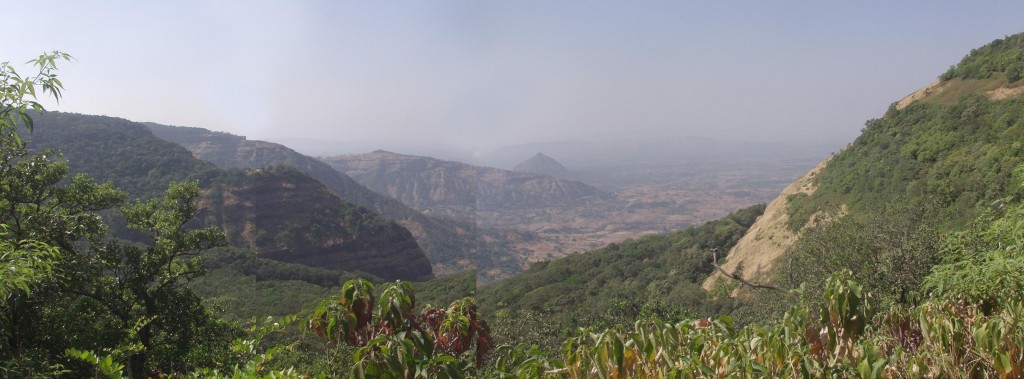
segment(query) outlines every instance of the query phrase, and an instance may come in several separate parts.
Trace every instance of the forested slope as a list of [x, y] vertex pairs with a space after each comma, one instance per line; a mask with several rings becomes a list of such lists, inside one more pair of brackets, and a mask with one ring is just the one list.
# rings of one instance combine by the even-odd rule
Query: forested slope
[[[546, 348], [555, 348], [565, 333], [571, 333], [580, 327], [607, 327], [630, 324], [641, 315], [676, 319], [705, 313], [718, 305], [709, 305], [699, 283], [713, 271], [712, 251], [726, 251], [734, 245], [764, 210], [764, 205], [756, 205], [736, 212], [716, 221], [662, 235], [647, 236], [610, 245], [604, 248], [546, 262], [535, 263], [526, 271], [508, 279], [480, 288], [477, 295], [482, 307], [491, 315], [501, 314], [495, 321], [498, 329], [526, 320], [530, 323], [516, 327], [531, 331], [530, 336], [548, 339]], [[500, 337], [536, 343], [510, 329], [495, 333]]]
[[[224, 171], [195, 157], [183, 147], [155, 137], [144, 125], [113, 117], [48, 112], [35, 116], [35, 130], [27, 140], [29, 148], [39, 151], [49, 148], [59, 151], [68, 162], [72, 173], [85, 173], [100, 181], [108, 181], [127, 192], [130, 198], [150, 198], [158, 195], [173, 181], [198, 180], [205, 193], [203, 203], [207, 206], [200, 220], [225, 229], [230, 240], [238, 247], [254, 249], [261, 257], [349, 271], [361, 270], [388, 279], [424, 279], [433, 275], [427, 259], [407, 230], [370, 211], [338, 198], [317, 181], [294, 170], [280, 169], [245, 173], [241, 171]], [[131, 236], [115, 213], [109, 213], [113, 230]], [[294, 232], [299, 225], [316, 226], [317, 233]], [[356, 233], [357, 230], [376, 230], [382, 233]], [[226, 200], [225, 195], [240, 196]]]
[[503, 245], [506, 238], [523, 239], [521, 235], [511, 236], [499, 231], [478, 227], [472, 220], [457, 220], [444, 217], [433, 217], [425, 215], [388, 196], [369, 189], [320, 160], [303, 155], [283, 145], [262, 141], [250, 140], [245, 137], [193, 127], [170, 126], [153, 123], [144, 123], [157, 137], [184, 146], [198, 158], [222, 168], [260, 168], [280, 165], [293, 167], [319, 181], [340, 197], [354, 204], [371, 209], [385, 217], [406, 227], [413, 235], [430, 260], [436, 274], [443, 275], [466, 270], [475, 270], [479, 266], [485, 270], [495, 268], [507, 272], [518, 270], [517, 265], [505, 261], [510, 251]]
[[[828, 273], [841, 268], [850, 269], [859, 277], [873, 277], [865, 285], [898, 301], [905, 301], [939, 258], [936, 234], [965, 229], [980, 216], [997, 207], [1000, 201], [1017, 190], [1011, 173], [1024, 161], [1024, 99], [1021, 95], [1024, 83], [1016, 72], [1024, 60], [1024, 35], [1014, 35], [974, 50], [958, 65], [941, 75], [938, 82], [890, 106], [881, 118], [867, 121], [861, 135], [843, 150], [834, 156], [809, 185], [816, 189], [811, 193], [796, 193], [786, 197], [786, 228], [801, 236], [789, 253], [775, 256], [775, 282], [791, 287], [807, 280], [819, 288]], [[771, 276], [747, 277], [754, 280], [770, 280]]]

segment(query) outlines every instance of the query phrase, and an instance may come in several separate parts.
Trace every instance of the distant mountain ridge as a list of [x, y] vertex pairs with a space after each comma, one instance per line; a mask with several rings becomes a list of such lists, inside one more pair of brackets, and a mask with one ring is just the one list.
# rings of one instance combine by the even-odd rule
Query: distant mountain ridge
[[544, 175], [565, 179], [569, 176], [570, 171], [556, 160], [542, 153], [537, 153], [536, 155], [517, 165], [513, 169], [512, 171]]
[[429, 258], [436, 272], [441, 275], [476, 268], [476, 257], [479, 246], [475, 236], [478, 231], [474, 225], [456, 221], [428, 217], [394, 199], [369, 189], [358, 183], [349, 176], [314, 158], [306, 156], [280, 144], [248, 139], [242, 136], [195, 127], [171, 126], [154, 123], [144, 123], [159, 138], [183, 146], [198, 158], [222, 168], [259, 168], [278, 165], [293, 167], [319, 181], [337, 195], [355, 204], [371, 209], [409, 229]]
[[378, 192], [387, 194], [420, 211], [463, 219], [474, 219], [476, 211], [498, 211], [506, 209], [540, 208], [578, 204], [590, 201], [611, 198], [611, 194], [582, 183], [558, 179], [550, 176], [522, 173], [487, 167], [474, 166], [458, 162], [380, 151], [365, 154], [322, 157], [320, 159], [364, 185]]
[[[391, 280], [399, 279], [424, 280], [432, 277], [431, 265], [408, 230], [375, 214], [367, 208], [353, 205], [336, 197], [323, 184], [291, 167], [277, 166], [271, 168], [242, 171], [232, 170], [216, 180], [204, 198], [203, 205], [212, 211], [206, 222], [224, 228], [233, 245], [248, 247], [263, 257], [281, 261], [344, 270], [358, 269]], [[395, 265], [395, 257], [405, 260], [402, 265]]]
[[[363, 271], [383, 278], [412, 280], [429, 278], [433, 275], [428, 260], [407, 231], [371, 212], [338, 198], [317, 181], [294, 170], [265, 170], [257, 174], [240, 171], [226, 172], [196, 158], [185, 148], [158, 138], [144, 125], [119, 118], [52, 112], [34, 115], [35, 129], [28, 140], [28, 148], [35, 150], [50, 148], [60, 151], [69, 162], [71, 173], [85, 173], [101, 181], [111, 181], [114, 185], [127, 191], [132, 198], [150, 198], [160, 195], [171, 181], [198, 180], [204, 192], [203, 204], [209, 205], [198, 218], [200, 222], [223, 227], [229, 240], [239, 247], [253, 248], [261, 257], [349, 271]], [[314, 235], [306, 235], [288, 230], [292, 225], [316, 225], [321, 229]], [[371, 236], [358, 230], [378, 230], [381, 236]]]

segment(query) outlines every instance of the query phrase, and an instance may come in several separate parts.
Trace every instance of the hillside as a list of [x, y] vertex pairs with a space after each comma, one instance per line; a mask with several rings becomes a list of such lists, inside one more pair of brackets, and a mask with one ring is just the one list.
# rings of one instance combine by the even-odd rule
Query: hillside
[[[861, 135], [845, 149], [830, 159], [817, 175], [803, 179], [812, 191], [786, 192], [773, 202], [768, 210], [785, 209], [785, 217], [774, 217], [755, 224], [754, 230], [777, 230], [773, 235], [750, 235], [750, 239], [782, 241], [796, 239], [780, 249], [764, 249], [754, 244], [740, 244], [729, 255], [729, 265], [745, 263], [744, 278], [756, 281], [770, 280], [774, 276], [777, 281], [822, 279], [823, 273], [812, 267], [803, 271], [799, 268], [832, 261], [830, 270], [846, 267], [861, 273], [892, 267], [894, 256], [914, 253], [905, 242], [899, 244], [878, 242], [860, 247], [861, 261], [855, 262], [822, 250], [857, 230], [873, 230], [877, 234], [863, 237], [877, 241], [914, 241], [923, 230], [908, 230], [902, 225], [911, 224], [944, 231], [963, 229], [1003, 198], [1012, 194], [1012, 173], [1024, 160], [1021, 142], [1024, 138], [1024, 86], [1019, 73], [1024, 61], [1024, 35], [1014, 35], [975, 50], [933, 83], [892, 104], [881, 118], [868, 121]], [[932, 258], [918, 257], [923, 270], [900, 284], [880, 273], [880, 279], [868, 284], [888, 288], [904, 288], [895, 297], [902, 297], [936, 261]], [[779, 262], [785, 257], [798, 267], [781, 269]], [[713, 286], [709, 280], [704, 288]]]
[[[198, 180], [206, 193], [204, 203], [224, 205], [216, 208], [209, 207], [201, 218], [225, 229], [229, 237], [238, 247], [255, 248], [261, 256], [340, 270], [361, 270], [385, 278], [424, 279], [432, 276], [427, 258], [404, 229], [366, 210], [339, 199], [315, 180], [295, 171], [273, 170], [247, 174], [223, 171], [210, 164], [197, 159], [186, 149], [155, 137], [144, 125], [118, 118], [51, 112], [35, 116], [36, 129], [27, 145], [34, 150], [49, 148], [59, 150], [70, 164], [71, 173], [85, 173], [101, 181], [108, 181], [125, 190], [134, 198], [148, 198], [160, 194], [171, 181]], [[293, 226], [315, 224], [325, 227], [313, 236], [294, 232]], [[348, 240], [360, 230], [389, 230], [381, 236], [363, 236], [357, 241]], [[113, 231], [129, 236], [116, 214], [110, 214]], [[226, 194], [243, 201], [238, 204], [222, 199]], [[256, 232], [266, 237], [257, 241]]]
[[409, 230], [430, 260], [435, 274], [444, 275], [460, 271], [476, 269], [478, 264], [477, 256], [480, 252], [499, 255], [508, 254], [497, 244], [484, 244], [479, 241], [478, 233], [495, 234], [487, 230], [481, 231], [473, 224], [450, 219], [430, 217], [408, 207], [397, 200], [370, 190], [343, 173], [336, 170], [319, 160], [301, 154], [283, 145], [262, 141], [250, 140], [245, 137], [193, 127], [170, 126], [146, 122], [147, 127], [159, 138], [185, 147], [197, 158], [211, 163], [221, 168], [260, 168], [272, 166], [291, 166], [322, 183], [337, 196], [354, 204], [373, 210], [388, 219], [400, 224]]
[[707, 302], [699, 283], [713, 271], [711, 249], [726, 250], [733, 246], [764, 211], [764, 205], [757, 205], [736, 212], [721, 219], [667, 234], [647, 236], [614, 244], [585, 253], [533, 264], [529, 269], [511, 278], [479, 288], [477, 296], [482, 306], [492, 315], [501, 314], [495, 321], [495, 328], [516, 327], [530, 332], [528, 337], [509, 330], [502, 336], [516, 342], [539, 343], [552, 350], [557, 350], [557, 342], [580, 327], [610, 327], [616, 325], [629, 325], [642, 314], [661, 317], [669, 321], [691, 315], [704, 314], [714, 307]]
[[[778, 197], [768, 204], [764, 212], [736, 244], [724, 256], [722, 267], [726, 272], [732, 272], [743, 266], [744, 278], [755, 282], [763, 280], [774, 272], [779, 261], [797, 242], [799, 234], [789, 228], [789, 199], [800, 194], [813, 194], [816, 189], [815, 177], [826, 167], [828, 159], [784, 189]], [[721, 272], [715, 271], [707, 278], [702, 285], [705, 290], [712, 290], [718, 280], [727, 280]]]
[[205, 218], [207, 225], [218, 226], [225, 230], [232, 245], [252, 249], [258, 256], [281, 261], [340, 270], [367, 272], [385, 279], [425, 280], [431, 277], [430, 263], [406, 229], [377, 215], [365, 208], [352, 205], [338, 198], [320, 183], [290, 167], [277, 167], [244, 171], [228, 171], [212, 184], [201, 204], [211, 212]]
[[479, 212], [531, 209], [559, 206], [566, 207], [609, 198], [610, 194], [582, 183], [562, 180], [547, 176], [514, 172], [492, 168], [474, 166], [452, 161], [445, 161], [429, 158], [376, 151], [368, 154], [322, 157], [325, 162], [375, 191], [389, 195], [416, 209], [429, 214], [443, 215], [465, 220], [474, 220]]

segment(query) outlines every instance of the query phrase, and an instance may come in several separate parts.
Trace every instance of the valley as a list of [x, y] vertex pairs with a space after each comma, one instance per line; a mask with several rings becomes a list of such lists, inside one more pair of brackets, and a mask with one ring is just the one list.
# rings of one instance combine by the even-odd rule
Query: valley
[[643, 161], [644, 156], [637, 154], [629, 164], [610, 164], [601, 162], [576, 169], [557, 168], [551, 172], [572, 180], [557, 179], [544, 175], [522, 174], [509, 171], [423, 157], [378, 151], [374, 153], [320, 157], [325, 162], [369, 188], [402, 201], [421, 212], [472, 222], [484, 229], [519, 230], [525, 238], [505, 240], [511, 264], [498, 267], [478, 266], [483, 282], [507, 277], [535, 262], [548, 260], [583, 252], [646, 235], [660, 234], [717, 219], [738, 209], [771, 200], [788, 184], [823, 158], [820, 154], [762, 156], [757, 159], [740, 157], [714, 160], [698, 157], [674, 157]]

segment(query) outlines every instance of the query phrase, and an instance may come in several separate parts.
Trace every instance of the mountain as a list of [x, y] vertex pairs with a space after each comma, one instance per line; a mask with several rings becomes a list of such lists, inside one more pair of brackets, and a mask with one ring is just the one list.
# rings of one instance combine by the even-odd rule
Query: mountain
[[366, 208], [353, 205], [338, 198], [321, 183], [291, 167], [277, 166], [271, 168], [227, 172], [216, 180], [200, 204], [211, 211], [206, 217], [206, 224], [220, 227], [225, 230], [232, 245], [250, 248], [262, 257], [282, 261], [341, 270], [356, 270], [374, 274], [388, 280], [423, 280], [432, 277], [430, 263], [412, 237], [408, 230], [375, 214]]
[[[71, 173], [85, 173], [101, 181], [109, 181], [128, 192], [131, 198], [150, 198], [159, 195], [171, 181], [198, 180], [204, 192], [203, 204], [208, 205], [199, 220], [224, 227], [229, 239], [238, 246], [255, 249], [261, 257], [349, 271], [361, 270], [383, 278], [416, 280], [430, 277], [432, 272], [426, 257], [407, 231], [370, 211], [340, 199], [317, 181], [299, 172], [282, 169], [228, 172], [193, 157], [192, 153], [180, 146], [155, 137], [145, 125], [112, 117], [49, 112], [34, 116], [35, 127], [27, 145], [32, 150], [57, 149], [69, 163]], [[294, 226], [319, 226], [314, 234], [295, 233]], [[111, 229], [124, 232], [115, 216], [111, 221]], [[367, 230], [380, 230], [383, 236], [372, 236]]]
[[514, 167], [512, 171], [550, 176], [558, 178], [567, 178], [571, 172], [555, 159], [538, 152], [536, 155], [527, 160], [522, 162]]
[[[749, 281], [781, 281], [789, 275], [794, 283], [804, 279], [818, 279], [826, 273], [849, 267], [857, 275], [872, 279], [866, 283], [880, 293], [890, 293], [897, 301], [909, 296], [939, 257], [930, 233], [967, 229], [981, 215], [996, 211], [1007, 197], [1017, 194], [1013, 173], [1024, 160], [1024, 95], [1024, 34], [1017, 34], [973, 50], [961, 62], [941, 75], [939, 80], [893, 103], [881, 118], [868, 121], [860, 136], [843, 150], [800, 179], [769, 205], [765, 215], [729, 254], [723, 268], [730, 272], [741, 267], [742, 276]], [[712, 288], [719, 274], [705, 281], [704, 288]]]
[[[476, 226], [466, 222], [426, 216], [394, 199], [370, 190], [343, 173], [336, 170], [320, 160], [306, 156], [280, 144], [248, 139], [246, 137], [194, 127], [171, 126], [154, 123], [144, 123], [159, 138], [183, 146], [198, 158], [222, 168], [258, 168], [280, 165], [293, 167], [322, 183], [336, 195], [354, 204], [374, 210], [386, 218], [402, 225], [411, 232], [432, 263], [435, 272], [441, 276], [460, 271], [476, 269], [478, 252], [482, 244], [477, 241], [479, 231]], [[484, 250], [494, 254], [503, 253], [496, 246]]]
[[474, 166], [457, 162], [381, 151], [366, 154], [325, 157], [320, 158], [336, 169], [347, 174], [357, 181], [375, 191], [389, 195], [416, 209], [429, 214], [443, 215], [465, 220], [475, 220], [478, 212], [531, 209], [537, 209], [556, 206], [572, 206], [609, 198], [610, 194], [583, 183], [563, 180], [548, 176], [515, 172], [493, 168]]

